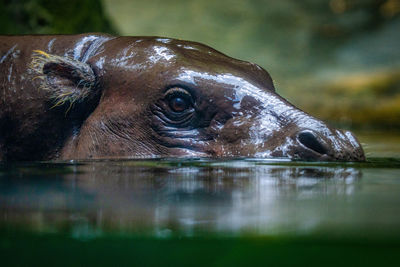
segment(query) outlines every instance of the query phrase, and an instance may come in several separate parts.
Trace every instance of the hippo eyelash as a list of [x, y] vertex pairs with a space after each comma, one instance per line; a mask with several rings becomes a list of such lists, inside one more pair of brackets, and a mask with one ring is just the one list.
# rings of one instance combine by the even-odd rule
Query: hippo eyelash
[[[192, 95], [187, 90], [179, 87], [172, 87], [174, 88], [170, 88], [167, 92], [164, 93], [164, 100], [167, 102], [171, 100], [175, 97], [179, 97], [184, 99], [188, 103], [191, 108], [187, 110], [180, 114], [184, 114], [188, 112], [193, 109], [195, 105]], [[171, 114], [172, 113], [176, 113], [176, 112], [170, 109]]]
[[164, 93], [164, 98], [168, 98], [172, 96], [178, 95], [182, 95], [187, 98], [191, 100], [192, 100], [192, 95], [186, 90], [182, 88], [178, 87], [174, 87], [169, 89]]

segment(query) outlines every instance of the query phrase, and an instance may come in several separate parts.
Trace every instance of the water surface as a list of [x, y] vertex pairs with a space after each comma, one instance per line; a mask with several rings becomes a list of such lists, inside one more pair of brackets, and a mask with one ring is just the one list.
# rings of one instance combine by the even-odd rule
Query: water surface
[[[116, 262], [106, 255], [119, 254], [119, 258], [131, 263], [141, 259], [144, 265], [173, 264], [193, 264], [193, 257], [199, 258], [198, 265], [248, 263], [255, 263], [319, 265], [322, 260], [328, 265], [346, 264], [351, 265], [381, 265], [381, 259], [385, 258], [385, 264], [395, 262], [400, 249], [400, 163], [395, 144], [384, 145], [370, 142], [371, 137], [361, 136], [361, 142], [368, 141], [366, 148], [369, 159], [364, 163], [319, 163], [256, 159], [212, 160], [199, 159], [181, 160], [174, 159], [13, 163], [0, 163], [0, 253], [16, 265], [40, 262], [43, 258], [57, 264], [74, 265], [78, 262], [100, 264]], [[375, 149], [392, 147], [393, 151]], [[65, 252], [77, 257], [65, 257]]]

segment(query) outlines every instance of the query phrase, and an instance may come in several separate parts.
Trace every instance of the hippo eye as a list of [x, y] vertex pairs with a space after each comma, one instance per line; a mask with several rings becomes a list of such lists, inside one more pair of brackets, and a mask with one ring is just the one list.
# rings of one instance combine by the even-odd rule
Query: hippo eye
[[185, 90], [184, 89], [175, 87], [170, 89], [165, 93], [165, 97], [168, 102], [169, 107], [172, 111], [177, 113], [181, 113], [189, 109], [192, 105], [192, 99], [190, 93], [189, 93]]
[[182, 112], [188, 108], [189, 107], [189, 103], [184, 99], [178, 96], [173, 98], [169, 101], [169, 105], [172, 110], [176, 112]]

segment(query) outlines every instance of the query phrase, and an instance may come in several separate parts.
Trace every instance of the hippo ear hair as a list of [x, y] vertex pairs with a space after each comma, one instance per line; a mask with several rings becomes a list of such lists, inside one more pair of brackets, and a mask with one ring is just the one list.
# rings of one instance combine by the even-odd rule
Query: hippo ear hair
[[68, 111], [75, 102], [80, 102], [93, 94], [92, 90], [94, 89], [96, 82], [96, 77], [92, 69], [88, 64], [66, 57], [52, 55], [40, 50], [34, 50], [32, 56], [30, 68], [36, 76], [33, 79], [42, 79], [40, 88], [50, 92], [50, 96], [54, 103], [54, 107], [63, 105], [69, 103]]

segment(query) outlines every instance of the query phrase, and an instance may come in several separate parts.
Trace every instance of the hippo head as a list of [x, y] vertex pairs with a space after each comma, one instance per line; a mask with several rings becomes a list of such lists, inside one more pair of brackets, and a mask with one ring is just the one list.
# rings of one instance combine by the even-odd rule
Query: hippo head
[[316, 160], [361, 161], [365, 159], [362, 147], [352, 133], [331, 128], [321, 121], [298, 109], [276, 93], [272, 80], [267, 71], [255, 64], [231, 58], [207, 46], [197, 43], [171, 39], [147, 37], [143, 38], [119, 37], [106, 42], [85, 62], [93, 71], [96, 82], [96, 89], [92, 89], [93, 94], [99, 94], [99, 102], [81, 126], [67, 142], [62, 152], [63, 158], [102, 158], [197, 157], [283, 157], [295, 159]]

